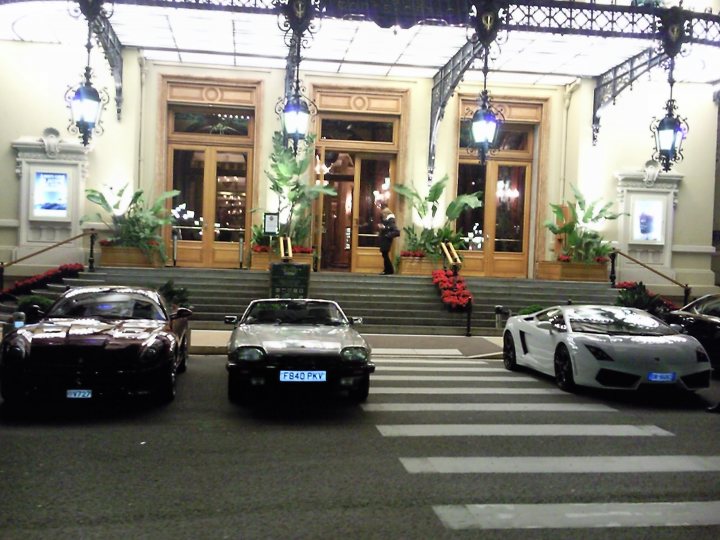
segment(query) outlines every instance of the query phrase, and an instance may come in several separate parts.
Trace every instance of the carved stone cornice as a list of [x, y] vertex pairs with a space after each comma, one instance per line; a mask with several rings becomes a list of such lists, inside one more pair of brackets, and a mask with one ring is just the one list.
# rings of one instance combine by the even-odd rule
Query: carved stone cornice
[[646, 172], [641, 170], [635, 171], [624, 171], [616, 173], [617, 185], [618, 202], [623, 204], [627, 191], [642, 191], [666, 193], [671, 193], [673, 208], [677, 207], [678, 198], [678, 194], [683, 175], [668, 173], [662, 173], [657, 176], [653, 183], [649, 184], [646, 180]]

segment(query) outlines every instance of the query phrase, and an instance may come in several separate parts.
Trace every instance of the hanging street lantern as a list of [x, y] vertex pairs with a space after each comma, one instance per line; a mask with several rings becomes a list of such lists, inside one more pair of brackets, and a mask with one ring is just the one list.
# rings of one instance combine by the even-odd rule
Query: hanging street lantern
[[653, 132], [655, 140], [655, 151], [652, 157], [661, 163], [663, 171], [668, 172], [671, 168], [673, 163], [679, 162], [683, 159], [682, 148], [682, 144], [689, 129], [686, 119], [682, 118], [675, 114], [676, 107], [675, 100], [669, 99], [666, 104], [666, 115], [660, 119], [655, 118], [651, 125], [651, 131]]
[[90, 58], [92, 46], [92, 21], [102, 13], [102, 1], [90, 2], [85, 2], [79, 2], [81, 11], [86, 17], [88, 24], [88, 37], [85, 47], [87, 51], [87, 64], [84, 71], [84, 80], [76, 87], [69, 87], [65, 95], [65, 101], [70, 111], [71, 119], [68, 128], [69, 132], [79, 135], [83, 145], [87, 147], [93, 134], [102, 134], [101, 116], [105, 106], [109, 101], [109, 96], [105, 88], [99, 91], [92, 85], [92, 70], [90, 66]]

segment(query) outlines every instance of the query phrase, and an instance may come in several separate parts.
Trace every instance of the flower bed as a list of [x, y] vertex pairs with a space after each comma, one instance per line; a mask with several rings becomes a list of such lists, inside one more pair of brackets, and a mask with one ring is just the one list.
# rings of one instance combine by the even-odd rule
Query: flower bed
[[451, 270], [446, 270], [436, 270], [432, 272], [433, 283], [438, 287], [442, 303], [450, 310], [461, 311], [467, 310], [471, 304], [472, 300], [472, 295], [466, 285], [465, 281], [462, 277], [458, 276]]
[[647, 289], [643, 282], [625, 281], [616, 283], [615, 287], [619, 290], [619, 294], [617, 304], [626, 307], [633, 307], [645, 310], [656, 316], [661, 316], [670, 311], [680, 309], [673, 302]]
[[59, 266], [59, 267], [17, 282], [12, 286], [2, 291], [3, 296], [6, 294], [16, 296], [30, 294], [33, 289], [46, 287], [50, 283], [60, 283], [64, 277], [76, 277], [80, 272], [84, 270], [84, 265], [80, 263], [73, 263]]

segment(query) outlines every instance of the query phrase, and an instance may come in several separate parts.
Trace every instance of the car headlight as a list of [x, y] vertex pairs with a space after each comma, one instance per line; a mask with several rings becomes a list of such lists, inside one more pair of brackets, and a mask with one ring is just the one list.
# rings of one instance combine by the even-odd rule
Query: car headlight
[[151, 363], [157, 360], [161, 354], [162, 344], [158, 343], [154, 343], [154, 344], [144, 350], [140, 356], [140, 361], [143, 363]]
[[612, 357], [609, 356], [606, 352], [599, 348], [595, 346], [589, 345], [584, 345], [588, 350], [597, 360], [604, 361], [610, 361], [610, 362], [614, 361]]
[[705, 350], [701, 348], [697, 348], [699, 349], [696, 349], [696, 358], [698, 362], [705, 363], [709, 362], [709, 358]]
[[368, 361], [368, 352], [366, 348], [360, 347], [345, 347], [341, 352], [341, 356], [342, 360], [349, 361]]
[[255, 347], [241, 347], [236, 349], [230, 353], [229, 358], [231, 362], [254, 361], [259, 361], [265, 358], [265, 354], [262, 349]]
[[22, 362], [24, 360], [25, 354], [24, 350], [18, 345], [13, 345], [7, 347], [4, 352], [3, 357], [3, 363], [10, 364]]

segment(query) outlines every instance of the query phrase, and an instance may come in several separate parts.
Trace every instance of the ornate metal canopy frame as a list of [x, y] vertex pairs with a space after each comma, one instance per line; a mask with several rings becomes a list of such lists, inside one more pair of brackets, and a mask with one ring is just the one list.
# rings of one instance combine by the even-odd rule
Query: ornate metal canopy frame
[[[420, 23], [459, 26], [467, 25], [470, 14], [486, 11], [488, 4], [502, 4], [505, 9], [501, 22], [501, 30], [644, 39], [658, 43], [671, 18], [680, 20], [671, 27], [681, 30], [680, 44], [694, 43], [720, 47], [720, 14], [698, 13], [676, 7], [630, 6], [617, 5], [614, 0], [582, 2], [570, 0], [543, 0], [504, 2], [487, 0], [315, 0], [316, 15], [321, 18], [368, 20], [386, 28], [396, 25], [406, 29]], [[432, 97], [428, 171], [432, 175], [437, 128], [448, 100], [482, 47], [468, 41], [435, 76]], [[596, 78], [597, 84], [593, 114], [594, 130], [597, 135], [597, 112], [605, 104], [613, 100], [639, 76], [662, 61], [663, 51], [654, 55], [650, 50], [639, 54]], [[114, 0], [114, 4], [126, 4], [162, 7], [253, 13], [280, 13], [287, 0], [142, 0]], [[115, 80], [117, 112], [120, 117], [122, 101], [122, 46], [107, 18], [99, 18], [94, 25], [94, 30], [104, 50]], [[0, 0], [0, 4], [16, 3], [29, 0]], [[288, 61], [288, 71], [294, 67]]]

